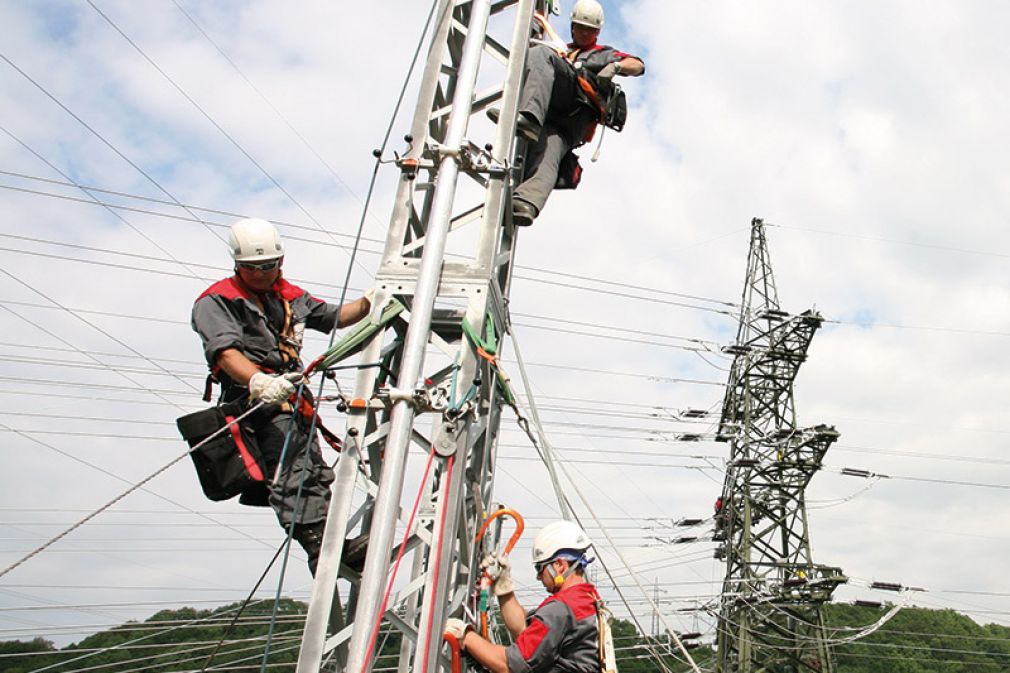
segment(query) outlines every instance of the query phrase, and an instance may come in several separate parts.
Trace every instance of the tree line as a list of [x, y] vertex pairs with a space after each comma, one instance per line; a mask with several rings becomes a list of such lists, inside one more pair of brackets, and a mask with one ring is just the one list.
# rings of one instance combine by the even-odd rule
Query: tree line
[[[85, 671], [92, 673], [162, 673], [186, 671], [218, 670], [260, 672], [266, 634], [274, 622], [267, 671], [279, 673], [294, 672], [307, 605], [285, 598], [274, 608], [272, 599], [243, 607], [237, 603], [210, 610], [181, 609], [160, 611], [141, 623], [132, 621], [59, 649], [46, 639], [0, 641], [0, 673], [28, 673], [46, 668], [46, 673]], [[858, 641], [834, 646], [836, 673], [993, 673], [1010, 671], [1010, 627], [979, 624], [957, 611], [905, 608], [874, 633]], [[632, 623], [618, 618], [612, 625], [620, 673], [652, 673], [660, 669], [656, 659], [660, 657], [673, 673], [689, 671], [668, 633], [654, 638], [640, 634]], [[879, 609], [841, 605], [826, 605], [823, 614], [830, 639], [840, 641], [877, 621], [883, 613]], [[394, 630], [384, 629], [380, 634], [375, 670], [397, 669], [400, 639]], [[689, 639], [693, 658], [704, 672], [714, 670], [715, 652], [711, 645]]]

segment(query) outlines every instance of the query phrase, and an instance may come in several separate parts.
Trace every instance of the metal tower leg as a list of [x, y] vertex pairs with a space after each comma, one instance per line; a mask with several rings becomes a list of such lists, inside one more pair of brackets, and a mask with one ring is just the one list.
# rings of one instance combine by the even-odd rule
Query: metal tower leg
[[[401, 174], [382, 260], [376, 278], [376, 305], [393, 296], [408, 309], [365, 345], [359, 358], [369, 366], [359, 370], [348, 421], [346, 448], [341, 457], [297, 669], [298, 673], [315, 673], [331, 652], [336, 670], [367, 673], [374, 662], [374, 629], [382, 619], [414, 645], [412, 658], [402, 645], [399, 669], [426, 673], [446, 667], [441, 634], [446, 615], [459, 613], [476, 572], [474, 537], [493, 495], [494, 459], [502, 402], [494, 356], [465, 335], [496, 341], [508, 332], [507, 300], [516, 235], [510, 224], [503, 226], [516, 166], [515, 119], [534, 10], [543, 11], [545, 0], [444, 0], [440, 3], [406, 151], [398, 160]], [[361, 576], [341, 563], [343, 541], [354, 526], [368, 527], [368, 549]], [[409, 449], [414, 444], [433, 456], [434, 466], [427, 484], [407, 485]], [[476, 120], [493, 103], [502, 109], [493, 145], [467, 140]], [[405, 531], [408, 538], [400, 574], [392, 585], [390, 564]], [[406, 513], [418, 492], [426, 493], [415, 523], [406, 531]], [[349, 608], [343, 625], [331, 613], [342, 603]], [[499, 73], [499, 84], [477, 92], [477, 80], [490, 81]], [[421, 420], [430, 420], [430, 433], [417, 428]], [[511, 36], [507, 48], [494, 36]], [[432, 373], [427, 360], [439, 360]], [[393, 594], [382, 612], [386, 592]]]
[[829, 600], [836, 586], [846, 581], [840, 569], [813, 564], [805, 506], [805, 489], [838, 433], [824, 424], [811, 428], [797, 427], [793, 385], [813, 336], [823, 320], [814, 310], [792, 316], [780, 310], [762, 221], [752, 221], [751, 243], [737, 341], [725, 350], [734, 357], [720, 422], [719, 438], [730, 443], [730, 459], [716, 517], [717, 557], [726, 559], [717, 641], [719, 673], [831, 673], [834, 667], [825, 641], [820, 606]]

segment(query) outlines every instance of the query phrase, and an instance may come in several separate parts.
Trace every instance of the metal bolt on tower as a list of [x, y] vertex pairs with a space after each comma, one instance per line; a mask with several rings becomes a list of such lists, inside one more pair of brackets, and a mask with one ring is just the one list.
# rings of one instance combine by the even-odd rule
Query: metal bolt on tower
[[[475, 534], [492, 504], [497, 434], [506, 390], [496, 376], [493, 349], [508, 330], [507, 302], [516, 238], [511, 222], [510, 189], [516, 178], [515, 120], [534, 11], [546, 13], [550, 0], [440, 0], [435, 8], [431, 40], [405, 152], [397, 157], [400, 176], [384, 250], [376, 278], [373, 318], [390, 297], [406, 309], [364, 341], [341, 457], [297, 667], [298, 673], [331, 670], [368, 673], [383, 637], [377, 635], [379, 623], [402, 634], [398, 670], [429, 673], [450, 668], [441, 633], [446, 615], [459, 615], [477, 571]], [[344, 539], [369, 533], [364, 569], [359, 573], [342, 563]], [[408, 455], [412, 444], [430, 470], [410, 469]], [[493, 104], [501, 109], [499, 126], [492, 126], [483, 113]], [[415, 518], [409, 523], [416, 498], [420, 504]], [[402, 561], [396, 559], [406, 536]]]
[[793, 383], [822, 317], [812, 309], [793, 317], [780, 310], [763, 223], [753, 219], [746, 277], [736, 344], [723, 349], [734, 356], [720, 421], [719, 439], [730, 443], [730, 456], [721, 497], [717, 503], [715, 540], [721, 543], [714, 553], [726, 563], [718, 624], [718, 673], [832, 673], [832, 656], [826, 642], [820, 607], [846, 579], [838, 568], [813, 564], [805, 505], [805, 488], [820, 466], [824, 454], [840, 434], [832, 427], [799, 428], [796, 419]]

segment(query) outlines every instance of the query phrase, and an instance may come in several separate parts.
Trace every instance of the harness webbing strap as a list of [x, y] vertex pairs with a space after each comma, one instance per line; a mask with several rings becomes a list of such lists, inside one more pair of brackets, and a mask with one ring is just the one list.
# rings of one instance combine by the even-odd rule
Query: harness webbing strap
[[511, 406], [515, 406], [515, 397], [510, 385], [510, 379], [501, 368], [497, 358], [497, 336], [493, 318], [489, 313], [486, 317], [484, 333], [488, 336], [483, 338], [479, 336], [470, 324], [464, 319], [461, 324], [463, 332], [478, 356], [488, 361], [496, 376], [496, 382], [506, 403]]
[[[587, 99], [587, 103], [596, 111], [599, 120], [588, 127], [582, 141], [587, 144], [594, 138], [597, 123], [604, 121], [606, 116], [605, 106], [601, 103], [598, 93], [590, 81], [578, 73], [577, 80], [580, 89]], [[573, 66], [582, 50], [578, 48], [568, 50], [567, 45], [550, 24], [545, 16], [539, 13], [534, 13], [534, 21], [539, 24], [550, 40], [546, 43]]]
[[239, 424], [235, 422], [236, 418], [234, 416], [226, 415], [225, 420], [228, 425], [229, 431], [238, 449], [244, 465], [250, 477], [255, 481], [264, 482], [264, 476], [260, 467], [255, 458], [250, 451], [242, 436]]
[[405, 310], [405, 306], [395, 298], [391, 298], [378, 319], [374, 320], [371, 316], [366, 320], [362, 320], [350, 330], [347, 334], [309, 365], [306, 371], [306, 375], [318, 367], [326, 368], [338, 363], [360, 350], [369, 339], [401, 313]]
[[534, 14], [534, 21], [540, 25], [548, 39], [546, 43], [563, 57], [567, 57], [567, 44], [558, 34], [550, 24], [546, 17], [542, 14], [538, 12]]

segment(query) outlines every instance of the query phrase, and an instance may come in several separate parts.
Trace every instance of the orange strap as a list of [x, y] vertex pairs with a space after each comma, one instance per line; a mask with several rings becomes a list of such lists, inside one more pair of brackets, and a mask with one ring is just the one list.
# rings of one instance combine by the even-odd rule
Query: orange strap
[[550, 24], [547, 19], [543, 14], [536, 12], [533, 16], [535, 22], [539, 24], [550, 41], [550, 46], [556, 50], [561, 56], [567, 58], [567, 44], [557, 33]]
[[444, 640], [449, 644], [451, 652], [451, 661], [452, 673], [461, 673], [461, 647], [458, 639], [454, 636], [445, 632], [443, 635]]

